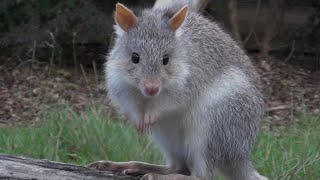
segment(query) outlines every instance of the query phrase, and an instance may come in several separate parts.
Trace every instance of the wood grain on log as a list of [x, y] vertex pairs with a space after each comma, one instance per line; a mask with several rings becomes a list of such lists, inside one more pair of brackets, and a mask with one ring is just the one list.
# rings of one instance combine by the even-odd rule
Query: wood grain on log
[[97, 180], [101, 179], [108, 180], [132, 180], [139, 179], [139, 177], [134, 177], [126, 175], [120, 173], [104, 172], [86, 168], [82, 166], [52, 161], [46, 160], [39, 160], [17, 156], [8, 155], [0, 154], [0, 179], [47, 179], [51, 180], [56, 179], [62, 180], [66, 179], [70, 180], [81, 179], [91, 180], [95, 179]]

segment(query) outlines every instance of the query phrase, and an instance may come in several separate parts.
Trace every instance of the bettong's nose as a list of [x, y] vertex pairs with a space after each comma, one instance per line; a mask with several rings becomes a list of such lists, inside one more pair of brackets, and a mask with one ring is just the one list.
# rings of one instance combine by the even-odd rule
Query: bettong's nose
[[144, 93], [149, 96], [155, 96], [159, 94], [161, 86], [161, 81], [158, 79], [153, 79], [151, 80], [144, 80], [143, 83], [144, 89]]

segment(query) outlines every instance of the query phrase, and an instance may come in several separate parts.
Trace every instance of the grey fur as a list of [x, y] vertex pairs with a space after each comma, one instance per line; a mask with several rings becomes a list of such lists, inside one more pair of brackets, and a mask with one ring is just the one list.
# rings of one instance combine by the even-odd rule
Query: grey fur
[[[122, 31], [116, 24], [117, 34], [114, 46], [107, 58], [106, 69], [107, 89], [112, 102], [136, 124], [141, 118], [141, 112], [154, 112], [159, 114], [156, 124], [151, 128], [154, 141], [159, 145], [170, 166], [180, 169], [189, 169], [194, 176], [205, 179], [214, 179], [217, 169], [232, 179], [265, 179], [254, 170], [250, 160], [251, 152], [260, 127], [260, 123], [263, 113], [263, 103], [262, 96], [259, 90], [259, 79], [248, 57], [229, 35], [224, 32], [216, 23], [209, 20], [194, 12], [189, 12], [182, 26], [175, 33], [169, 28], [168, 21], [180, 7], [161, 9], [148, 9], [137, 14], [139, 23], [127, 33]], [[141, 81], [146, 78], [160, 78], [162, 83], [160, 94], [155, 97], [146, 97], [141, 93], [140, 86]], [[137, 64], [133, 64], [130, 59], [133, 52], [140, 53], [141, 61]], [[162, 58], [166, 53], [170, 56], [169, 64], [165, 66], [162, 63]]]

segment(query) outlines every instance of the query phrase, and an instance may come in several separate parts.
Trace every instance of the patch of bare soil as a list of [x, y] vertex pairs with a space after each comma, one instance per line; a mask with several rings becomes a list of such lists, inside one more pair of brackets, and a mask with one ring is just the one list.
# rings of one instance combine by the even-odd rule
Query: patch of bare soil
[[34, 67], [31, 69], [31, 62], [25, 63], [10, 63], [0, 64], [0, 127], [3, 126], [19, 123], [39, 121], [41, 113], [52, 107], [63, 109], [69, 107], [78, 112], [84, 112], [85, 108], [98, 105], [111, 112], [108, 108], [109, 107], [105, 92], [103, 85], [103, 79], [101, 76], [102, 73], [94, 73], [92, 69], [79, 69], [77, 74], [73, 68], [68, 70], [55, 67], [51, 67], [45, 63], [34, 63]]
[[[73, 108], [77, 112], [83, 113], [85, 108], [91, 105], [99, 106], [106, 110], [110, 116], [114, 114], [114, 110], [110, 106], [109, 102], [106, 97], [106, 93], [103, 86], [104, 82], [102, 71], [94, 73], [93, 69], [87, 68], [83, 71], [80, 68], [78, 73], [74, 73], [74, 69], [68, 70], [55, 67], [51, 67], [45, 63], [34, 63], [34, 67], [31, 69], [31, 62], [23, 63], [14, 63], [9, 60], [0, 65], [0, 126], [19, 123], [39, 121], [41, 113], [52, 106], [64, 108], [66, 104]], [[272, 129], [276, 127], [283, 127], [289, 122], [296, 121], [298, 116], [305, 111], [316, 115], [320, 115], [320, 72], [313, 72], [297, 67], [290, 66], [276, 59], [271, 59], [267, 61], [254, 61], [262, 80], [263, 91], [265, 96], [266, 116], [265, 121], [268, 129]]]
[[270, 57], [267, 61], [262, 61], [255, 58], [254, 62], [261, 77], [263, 92], [265, 99], [266, 112], [265, 115], [266, 116], [265, 121], [268, 127], [267, 128], [271, 130], [275, 128], [284, 128], [286, 124], [297, 120], [305, 113], [320, 117], [320, 71], [312, 71], [301, 68], [297, 66], [291, 66], [278, 59]]

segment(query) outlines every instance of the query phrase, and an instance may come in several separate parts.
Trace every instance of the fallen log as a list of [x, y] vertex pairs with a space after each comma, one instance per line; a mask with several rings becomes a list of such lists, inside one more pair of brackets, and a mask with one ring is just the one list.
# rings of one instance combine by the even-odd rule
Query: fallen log
[[0, 154], [0, 179], [16, 179], [14, 180], [39, 179], [53, 180], [57, 179], [61, 180], [65, 179], [72, 180], [78, 179], [93, 180], [93, 179], [97, 180], [101, 179], [108, 180], [136, 180], [140, 177], [134, 177], [119, 173], [105, 172], [95, 170], [86, 168], [82, 166], [46, 160], [40, 160], [17, 156], [10, 155]]

